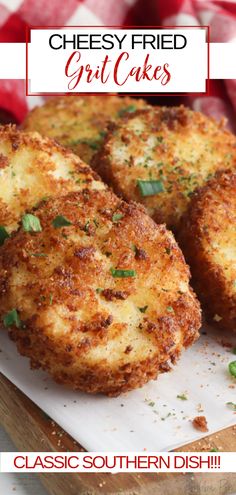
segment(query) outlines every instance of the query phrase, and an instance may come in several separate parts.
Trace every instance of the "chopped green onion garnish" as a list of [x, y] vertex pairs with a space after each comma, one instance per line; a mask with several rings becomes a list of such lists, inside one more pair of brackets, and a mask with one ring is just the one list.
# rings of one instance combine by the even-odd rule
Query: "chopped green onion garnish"
[[14, 309], [12, 310], [4, 316], [3, 321], [5, 327], [8, 327], [14, 325], [18, 328], [21, 326], [21, 321], [19, 317], [18, 313], [16, 309]]
[[180, 394], [176, 396], [177, 398], [183, 401], [188, 400], [187, 396], [185, 395], [187, 394]]
[[236, 361], [231, 361], [233, 362], [229, 363], [229, 371], [232, 376], [236, 378]]
[[67, 219], [63, 216], [61, 215], [57, 215], [54, 220], [52, 222], [52, 226], [53, 224], [54, 228], [59, 228], [72, 225], [72, 223]]
[[141, 313], [145, 313], [148, 307], [148, 305], [147, 305], [143, 307], [140, 307], [138, 308]]
[[5, 240], [10, 237], [6, 230], [4, 226], [0, 226], [0, 246], [3, 245]]
[[118, 117], [122, 117], [127, 113], [132, 113], [136, 111], [137, 109], [138, 108], [134, 105], [130, 105], [128, 106], [123, 108], [117, 112]]
[[172, 312], [170, 313], [174, 312], [174, 310], [172, 306], [167, 306], [166, 310], [169, 312]]
[[158, 180], [142, 180], [138, 179], [137, 182], [141, 195], [145, 197], [146, 196], [150, 196], [155, 195], [161, 192], [165, 191], [162, 181]]
[[115, 223], [119, 221], [119, 220], [123, 218], [123, 214], [119, 213], [114, 213], [112, 217], [112, 221]]
[[135, 270], [129, 270], [115, 269], [111, 268], [111, 273], [114, 278], [120, 278], [135, 277], [136, 275], [136, 274]]
[[226, 405], [227, 405], [234, 411], [236, 411], [236, 403], [231, 402], [227, 402]]
[[29, 232], [38, 232], [42, 231], [42, 229], [39, 218], [32, 214], [25, 214], [22, 218], [22, 224], [24, 231]]

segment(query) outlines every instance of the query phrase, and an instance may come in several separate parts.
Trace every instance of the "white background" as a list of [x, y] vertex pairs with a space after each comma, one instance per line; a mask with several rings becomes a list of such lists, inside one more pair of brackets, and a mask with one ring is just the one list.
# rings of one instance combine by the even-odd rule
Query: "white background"
[[[7, 473], [17, 472], [54, 473], [62, 472], [66, 473], [79, 472], [95, 473], [144, 472], [150, 472], [154, 473], [161, 472], [177, 472], [181, 473], [185, 472], [220, 473], [218, 472], [233, 473], [236, 471], [236, 452], [213, 453], [205, 452], [179, 452], [175, 453], [163, 452], [137, 452], [133, 453], [127, 452], [115, 452], [109, 453], [95, 452], [91, 453], [83, 452], [64, 453], [60, 452], [24, 452], [0, 453], [1, 471]], [[40, 462], [37, 460], [40, 456]]]
[[[112, 74], [105, 85], [95, 79], [89, 85], [84, 78], [74, 90], [78, 92], [142, 92], [146, 93], [173, 92], [204, 92], [207, 75], [207, 53], [206, 30], [186, 28], [160, 30], [156, 29], [129, 29], [125, 30], [98, 28], [64, 28], [60, 30], [31, 30], [31, 40], [28, 53], [28, 65], [30, 84], [30, 93], [39, 92], [63, 92], [68, 91], [68, 79], [65, 75], [65, 68], [66, 62], [73, 51], [70, 44], [67, 49], [54, 50], [49, 47], [49, 37], [54, 33], [66, 34], [69, 40], [74, 33], [87, 33], [104, 34], [108, 32], [120, 36], [127, 35], [122, 46], [122, 50], [115, 48], [111, 50], [79, 50], [82, 56], [79, 65], [89, 64], [96, 69], [107, 54], [111, 62], [109, 66], [113, 67], [116, 60], [122, 51], [129, 52], [130, 57], [128, 61], [121, 63], [121, 77], [122, 81], [132, 67], [142, 65], [146, 55], [150, 54], [149, 63], [156, 67], [168, 62], [171, 78], [167, 85], [163, 86], [156, 80], [151, 81], [143, 80], [138, 82], [132, 77], [122, 86], [116, 86]], [[139, 44], [131, 51], [131, 33], [140, 34], [144, 33], [159, 34], [181, 34], [187, 37], [187, 46], [182, 49], [170, 49], [159, 50], [149, 49], [143, 50]]]
[[[210, 79], [236, 79], [236, 66], [235, 61], [236, 45], [236, 41], [231, 43], [210, 43]], [[1, 60], [0, 69], [0, 79], [25, 79], [26, 71], [26, 47], [24, 43], [0, 43], [0, 56]]]

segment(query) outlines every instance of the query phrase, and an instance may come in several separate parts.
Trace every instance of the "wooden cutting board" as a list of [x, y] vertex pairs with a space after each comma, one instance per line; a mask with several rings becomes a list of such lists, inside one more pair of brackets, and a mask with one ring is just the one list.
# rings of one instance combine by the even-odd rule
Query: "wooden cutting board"
[[[48, 491], [50, 495], [147, 495], [228, 495], [236, 492], [236, 473], [197, 473], [175, 474], [131, 473], [127, 474], [85, 473], [80, 474], [48, 473], [40, 475], [41, 480]], [[21, 451], [84, 451], [83, 447], [76, 442], [56, 424], [38, 407], [3, 376], [0, 373], [0, 422], [6, 430], [16, 446]], [[214, 448], [223, 451], [236, 451], [236, 425], [181, 448], [177, 451], [209, 451]]]

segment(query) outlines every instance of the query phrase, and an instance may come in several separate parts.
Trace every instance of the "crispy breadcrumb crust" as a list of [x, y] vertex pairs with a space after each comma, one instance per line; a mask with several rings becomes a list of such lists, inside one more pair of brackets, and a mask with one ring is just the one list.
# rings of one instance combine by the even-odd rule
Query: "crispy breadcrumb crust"
[[194, 286], [204, 306], [208, 319], [222, 329], [236, 331], [236, 172], [227, 171], [220, 173], [205, 186], [196, 192], [183, 219], [179, 239], [187, 260], [191, 267]]
[[70, 148], [87, 163], [90, 163], [93, 156], [100, 147], [103, 141], [107, 126], [107, 122], [111, 120], [116, 120], [126, 113], [131, 113], [137, 109], [147, 106], [147, 102], [143, 100], [126, 97], [103, 95], [91, 96], [93, 95], [81, 96], [68, 95], [63, 97], [56, 97], [49, 100], [42, 106], [34, 108], [27, 116], [22, 126], [25, 130], [34, 130], [45, 136], [53, 138], [63, 145]]
[[100, 188], [105, 189], [105, 187], [96, 174], [92, 171], [88, 165], [84, 163], [76, 156], [53, 141], [47, 138], [43, 138], [37, 133], [18, 131], [15, 126], [8, 125], [6, 126], [0, 126], [0, 225], [5, 227], [9, 233], [17, 227], [22, 216], [25, 212], [33, 207], [40, 201], [45, 198], [62, 194], [75, 190], [79, 190], [83, 188]]
[[[205, 183], [219, 168], [236, 168], [236, 137], [224, 129], [223, 122], [219, 123], [212, 119], [182, 106], [177, 107], [155, 107], [141, 110], [125, 116], [116, 123], [111, 125], [103, 146], [94, 158], [92, 165], [106, 182], [114, 188], [115, 192], [125, 199], [140, 202], [146, 207], [149, 214], [157, 223], [166, 223], [168, 227], [176, 231], [181, 217], [186, 210], [194, 190]], [[151, 196], [142, 196], [137, 180], [147, 181], [154, 180], [160, 181], [162, 190]]]
[[[41, 220], [42, 232], [31, 233], [20, 230], [4, 243], [0, 259], [0, 312], [1, 318], [14, 308], [22, 321], [21, 327], [11, 326], [9, 330], [10, 337], [16, 342], [19, 352], [30, 358], [32, 367], [48, 371], [56, 381], [72, 388], [91, 393], [100, 392], [114, 396], [142, 385], [162, 372], [170, 369], [170, 364], [175, 362], [183, 348], [192, 344], [197, 338], [201, 320], [199, 304], [189, 284], [189, 271], [182, 254], [172, 234], [162, 225], [157, 226], [144, 212], [142, 208], [134, 204], [129, 205], [116, 197], [112, 192], [86, 189], [44, 202], [34, 213]], [[72, 224], [61, 228], [55, 228], [52, 222], [60, 215]], [[115, 278], [113, 270], [132, 270], [132, 276], [125, 278]]]

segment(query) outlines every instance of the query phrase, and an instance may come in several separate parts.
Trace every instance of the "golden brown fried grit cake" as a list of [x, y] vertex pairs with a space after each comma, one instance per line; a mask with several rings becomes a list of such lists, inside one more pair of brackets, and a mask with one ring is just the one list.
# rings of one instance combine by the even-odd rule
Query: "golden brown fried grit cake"
[[92, 393], [97, 392], [113, 395], [135, 388], [156, 377], [158, 373], [169, 370], [169, 362], [175, 362], [183, 347], [189, 346], [197, 337], [200, 324], [200, 311], [199, 304], [189, 285], [189, 271], [182, 254], [172, 234], [163, 226], [158, 226], [136, 205], [128, 205], [120, 200], [111, 192], [85, 190], [78, 193], [71, 193], [64, 197], [50, 200], [33, 213], [39, 219], [42, 231], [32, 233], [19, 230], [12, 239], [6, 241], [1, 251], [0, 272], [0, 314], [9, 330], [11, 338], [16, 341], [19, 352], [30, 358], [33, 367], [40, 367], [49, 372], [58, 382], [66, 384], [73, 388]]
[[91, 162], [92, 157], [100, 147], [103, 141], [108, 121], [114, 120], [127, 113], [131, 113], [148, 105], [143, 99], [136, 100], [129, 97], [122, 97], [105, 95], [97, 96], [88, 95], [86, 96], [72, 96], [56, 97], [47, 101], [43, 106], [37, 107], [30, 112], [22, 126], [28, 130], [35, 130], [46, 136], [53, 138], [65, 146], [70, 148], [87, 163]]
[[106, 188], [96, 177], [95, 173], [77, 157], [48, 138], [43, 138], [37, 133], [26, 133], [18, 130], [13, 126], [0, 126], [0, 244], [6, 234], [5, 230], [9, 233], [16, 228], [24, 212], [32, 207], [45, 197], [54, 195], [64, 194], [72, 190], [78, 190], [85, 187]]
[[127, 200], [133, 200], [143, 203], [154, 220], [159, 223], [166, 223], [169, 228], [178, 229], [179, 220], [187, 208], [192, 192], [220, 168], [234, 167], [236, 163], [236, 137], [224, 129], [223, 125], [201, 114], [181, 106], [179, 107], [159, 107], [138, 111], [121, 119], [118, 123], [112, 125], [100, 153], [95, 157], [93, 166], [107, 183], [113, 186], [116, 193], [120, 194]]
[[196, 289], [210, 319], [221, 328], [236, 331], [236, 174], [229, 171], [218, 174], [210, 181], [194, 195], [188, 211], [183, 219], [180, 240], [191, 268]]

